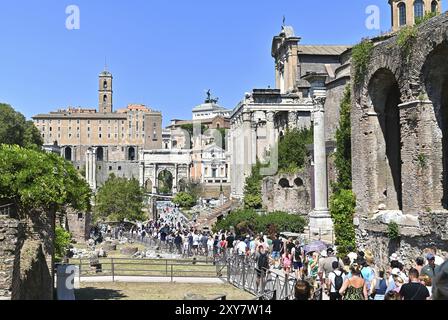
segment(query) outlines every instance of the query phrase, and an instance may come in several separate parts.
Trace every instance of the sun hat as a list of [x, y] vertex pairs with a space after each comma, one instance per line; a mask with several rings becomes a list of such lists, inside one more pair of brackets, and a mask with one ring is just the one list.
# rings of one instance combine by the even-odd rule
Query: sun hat
[[434, 254], [430, 253], [428, 253], [426, 257], [427, 260], [435, 260], [435, 258]]
[[390, 260], [393, 261], [398, 261], [399, 258], [398, 257], [397, 253], [394, 253], [390, 256]]
[[321, 252], [321, 256], [323, 257], [327, 257], [327, 252], [328, 251], [324, 250]]
[[395, 276], [399, 276], [401, 273], [400, 269], [396, 268], [394, 268], [391, 273], [391, 275]]

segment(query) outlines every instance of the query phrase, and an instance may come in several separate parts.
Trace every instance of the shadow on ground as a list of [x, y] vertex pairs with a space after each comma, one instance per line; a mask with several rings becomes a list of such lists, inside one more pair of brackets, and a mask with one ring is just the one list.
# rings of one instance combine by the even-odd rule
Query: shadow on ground
[[90, 288], [86, 288], [76, 289], [75, 294], [76, 300], [117, 300], [125, 298], [127, 298], [128, 297], [119, 290], [107, 289], [102, 289], [94, 288], [88, 287]]

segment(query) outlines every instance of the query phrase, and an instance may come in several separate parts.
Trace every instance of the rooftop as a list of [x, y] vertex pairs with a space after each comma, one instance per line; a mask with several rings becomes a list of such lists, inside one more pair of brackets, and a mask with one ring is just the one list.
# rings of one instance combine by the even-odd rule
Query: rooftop
[[344, 45], [299, 45], [298, 48], [298, 54], [301, 55], [340, 55], [349, 48], [352, 46]]

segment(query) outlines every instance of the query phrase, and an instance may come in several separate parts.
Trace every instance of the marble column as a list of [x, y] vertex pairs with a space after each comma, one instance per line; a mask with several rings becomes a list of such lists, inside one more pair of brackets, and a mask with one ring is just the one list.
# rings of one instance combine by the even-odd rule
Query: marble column
[[141, 187], [145, 188], [145, 163], [143, 162], [142, 161], [139, 165], [139, 178]]
[[252, 165], [252, 129], [251, 125], [252, 121], [252, 114], [249, 112], [245, 112], [243, 115], [243, 125], [242, 130], [243, 128], [242, 136], [244, 140], [243, 148], [243, 152], [244, 156], [242, 163], [244, 168], [244, 172], [245, 178], [251, 173]]
[[92, 175], [93, 189], [95, 192], [97, 188], [96, 173], [96, 155], [97, 157], [96, 151], [96, 147], [93, 151], [92, 156]]
[[153, 166], [153, 181], [152, 192], [153, 194], [157, 194], [158, 181], [157, 180], [158, 176], [157, 178], [157, 164], [154, 163]]
[[251, 158], [252, 164], [256, 164], [257, 159], [258, 155], [257, 154], [257, 125], [256, 123], [252, 123], [251, 126], [251, 153], [252, 157]]
[[274, 148], [275, 144], [275, 128], [274, 124], [275, 112], [271, 111], [267, 111], [269, 112], [266, 112], [266, 134], [267, 134], [269, 150], [271, 150]]
[[178, 185], [177, 187], [178, 177], [178, 164], [175, 164], [173, 184], [173, 193], [176, 194], [178, 190], [177, 189]]
[[311, 232], [319, 233], [321, 231], [322, 233], [331, 231], [333, 227], [331, 216], [328, 207], [328, 191], [327, 168], [326, 146], [325, 135], [325, 112], [324, 107], [325, 101], [325, 97], [318, 97], [314, 99], [314, 181], [315, 207], [313, 212], [310, 215], [310, 228]]

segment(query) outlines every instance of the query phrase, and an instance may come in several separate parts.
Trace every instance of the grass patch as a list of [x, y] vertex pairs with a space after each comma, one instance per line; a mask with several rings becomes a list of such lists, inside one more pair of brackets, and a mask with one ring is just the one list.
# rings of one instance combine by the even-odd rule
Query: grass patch
[[198, 284], [164, 283], [86, 283], [81, 285], [81, 288], [75, 291], [76, 300], [183, 300], [186, 294], [195, 294], [200, 295], [209, 300], [221, 295], [226, 295], [228, 300], [249, 300], [253, 299], [253, 295], [226, 284], [219, 285], [217, 284]]

